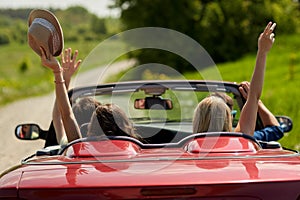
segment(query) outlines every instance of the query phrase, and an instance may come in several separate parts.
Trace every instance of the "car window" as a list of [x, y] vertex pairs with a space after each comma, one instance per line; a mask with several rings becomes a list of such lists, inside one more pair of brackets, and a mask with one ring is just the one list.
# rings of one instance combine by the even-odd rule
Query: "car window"
[[[129, 118], [136, 124], [140, 124], [153, 125], [168, 127], [168, 126], [172, 129], [174, 129], [175, 123], [188, 123], [189, 131], [193, 130], [192, 129], [192, 122], [194, 110], [199, 102], [204, 98], [212, 93], [205, 91], [193, 91], [171, 90], [167, 89], [160, 97], [164, 99], [170, 99], [173, 105], [172, 109], [166, 110], [144, 109], [136, 109], [134, 106], [134, 100], [144, 98], [148, 96], [144, 91], [130, 92], [119, 92], [101, 95], [95, 95], [94, 98], [103, 104], [110, 103], [116, 104], [123, 109]], [[225, 93], [232, 98], [234, 103], [233, 105], [232, 114], [234, 117], [233, 123], [233, 127], [235, 127], [238, 121], [240, 114], [240, 110], [237, 102], [232, 93]]]

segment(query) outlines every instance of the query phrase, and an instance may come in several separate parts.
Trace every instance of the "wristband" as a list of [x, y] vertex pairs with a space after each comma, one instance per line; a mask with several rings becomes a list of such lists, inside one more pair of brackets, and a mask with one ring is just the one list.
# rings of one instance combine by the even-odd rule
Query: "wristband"
[[65, 80], [57, 81], [55, 80], [54, 82], [57, 84], [61, 84], [65, 83]]

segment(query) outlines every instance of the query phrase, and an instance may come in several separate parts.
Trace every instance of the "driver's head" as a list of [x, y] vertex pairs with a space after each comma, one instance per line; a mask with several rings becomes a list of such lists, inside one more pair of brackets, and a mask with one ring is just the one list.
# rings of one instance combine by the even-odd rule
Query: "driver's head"
[[221, 98], [226, 104], [230, 109], [231, 111], [233, 108], [233, 104], [234, 104], [233, 100], [230, 96], [223, 92], [215, 92], [209, 95], [212, 96], [213, 96]]

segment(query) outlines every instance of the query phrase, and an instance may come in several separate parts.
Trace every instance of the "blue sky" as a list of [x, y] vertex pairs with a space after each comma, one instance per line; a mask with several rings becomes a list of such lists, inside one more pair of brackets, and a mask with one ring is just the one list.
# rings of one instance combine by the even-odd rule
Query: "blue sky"
[[78, 5], [82, 6], [89, 10], [91, 12], [101, 17], [108, 16], [118, 16], [119, 11], [115, 10], [111, 10], [106, 7], [111, 4], [112, 4], [113, 0], [1, 0], [0, 3], [0, 8], [53, 8], [59, 8], [64, 9], [71, 6]]

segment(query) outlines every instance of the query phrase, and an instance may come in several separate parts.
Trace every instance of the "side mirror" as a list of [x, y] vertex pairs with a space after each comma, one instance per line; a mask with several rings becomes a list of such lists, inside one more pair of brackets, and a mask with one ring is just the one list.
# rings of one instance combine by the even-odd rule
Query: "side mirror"
[[38, 125], [34, 124], [20, 124], [22, 125], [18, 125], [15, 129], [15, 135], [18, 139], [25, 140], [35, 140], [40, 138], [40, 134], [42, 131], [40, 127]]
[[164, 99], [160, 97], [155, 96], [153, 97], [147, 97], [144, 99], [136, 99], [134, 103], [134, 108], [137, 109], [145, 109], [162, 110], [169, 110], [173, 109], [173, 105], [171, 100], [169, 99]]
[[293, 123], [290, 117], [284, 116], [275, 116], [279, 123], [282, 128], [283, 128], [284, 132], [289, 132], [291, 131], [293, 127]]

